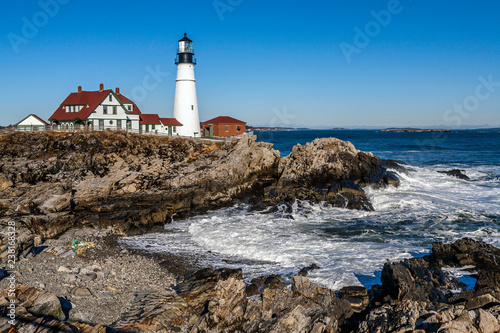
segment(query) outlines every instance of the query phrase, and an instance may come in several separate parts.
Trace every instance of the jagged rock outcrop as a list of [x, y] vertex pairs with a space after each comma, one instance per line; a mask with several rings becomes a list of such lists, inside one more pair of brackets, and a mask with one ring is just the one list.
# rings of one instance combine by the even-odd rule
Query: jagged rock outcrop
[[369, 153], [360, 152], [350, 143], [335, 139], [318, 139], [304, 146], [297, 145], [288, 157], [281, 159], [279, 153], [268, 143], [256, 142], [256, 137], [250, 136], [231, 143], [212, 143], [117, 132], [96, 132], [92, 133], [17, 133], [0, 136], [0, 224], [6, 225], [7, 221], [14, 219], [34, 232], [46, 238], [54, 237], [74, 226], [112, 227], [118, 235], [146, 231], [153, 226], [170, 221], [173, 215], [178, 219], [234, 204], [237, 200], [249, 199], [256, 209], [279, 203], [293, 203], [297, 198], [314, 202], [325, 201], [336, 206], [361, 209], [373, 209], [362, 188], [362, 186], [374, 186], [397, 185], [397, 178], [383, 167], [380, 160]]
[[333, 138], [315, 139], [305, 145], [296, 145], [289, 156], [283, 158], [280, 167], [280, 176], [277, 184], [266, 189], [266, 199], [272, 202], [287, 202], [292, 203], [297, 199], [309, 200], [313, 202], [325, 201], [335, 206], [369, 210], [373, 209], [362, 188], [365, 186], [382, 187], [390, 184], [398, 186], [399, 182], [396, 176], [381, 166], [380, 160], [371, 154], [357, 150], [352, 143]]
[[291, 290], [281, 287], [273, 289], [267, 288], [256, 298], [248, 298], [245, 285], [241, 276], [241, 271], [222, 269], [217, 270], [205, 269], [195, 273], [180, 285], [174, 288], [177, 294], [166, 295], [152, 294], [135, 301], [133, 307], [123, 315], [123, 320], [116, 324], [124, 329], [159, 330], [174, 325], [179, 326], [192, 333], [214, 332], [337, 332], [344, 320], [353, 314], [348, 301], [338, 299], [333, 291], [317, 286], [301, 275], [294, 277]]
[[[500, 249], [485, 243], [465, 238], [451, 244], [433, 243], [432, 253], [424, 258], [413, 258], [397, 263], [385, 263], [381, 278], [382, 284], [381, 289], [377, 286], [371, 290], [372, 304], [367, 314], [355, 323], [358, 333], [379, 332], [467, 332], [494, 333], [500, 331], [500, 289], [498, 285], [499, 257]], [[443, 267], [471, 267], [478, 272], [478, 279], [474, 290], [466, 290], [461, 282], [447, 276], [443, 271]], [[462, 292], [452, 292], [462, 288]]]

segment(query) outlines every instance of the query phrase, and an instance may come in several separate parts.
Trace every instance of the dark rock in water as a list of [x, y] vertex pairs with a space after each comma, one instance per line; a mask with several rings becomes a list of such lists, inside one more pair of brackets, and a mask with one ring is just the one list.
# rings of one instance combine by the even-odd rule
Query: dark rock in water
[[436, 303], [442, 303], [447, 301], [445, 296], [449, 289], [450, 281], [443, 272], [437, 267], [430, 267], [428, 262], [421, 258], [413, 258], [397, 263], [386, 263], [383, 268], [381, 279], [383, 288], [388, 295], [393, 299], [402, 301], [406, 300]]
[[466, 180], [470, 180], [470, 179], [465, 173], [464, 174], [465, 170], [455, 169], [451, 169], [453, 170], [443, 171], [438, 171], [438, 173], [441, 173], [461, 179]]
[[317, 269], [321, 269], [320, 268], [319, 266], [315, 264], [310, 264], [312, 265], [303, 268], [299, 271], [298, 275], [302, 276], [306, 276], [307, 275], [309, 271]]
[[380, 159], [380, 165], [386, 168], [394, 169], [398, 171], [405, 171], [406, 169], [406, 165], [408, 165], [404, 162], [399, 160], [385, 159]]
[[442, 266], [447, 266], [458, 267], [472, 265], [479, 269], [488, 269], [500, 266], [500, 249], [486, 243], [467, 238], [463, 238], [451, 244], [437, 243], [433, 243], [432, 246], [431, 260]]

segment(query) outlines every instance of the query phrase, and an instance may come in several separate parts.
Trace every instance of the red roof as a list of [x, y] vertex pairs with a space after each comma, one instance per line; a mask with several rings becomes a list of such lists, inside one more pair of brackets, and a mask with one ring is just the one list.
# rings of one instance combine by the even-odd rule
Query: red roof
[[140, 117], [140, 124], [161, 124], [160, 121], [158, 114], [141, 114]]
[[141, 114], [141, 112], [135, 103], [120, 93], [116, 93], [116, 95], [122, 103], [133, 104], [133, 108], [132, 111], [127, 111], [130, 113], [137, 114]]
[[120, 94], [122, 93], [116, 93], [116, 95], [120, 100], [123, 103], [133, 104], [135, 103], [131, 101], [131, 100], [126, 97], [122, 95]]
[[48, 123], [36, 115], [34, 114], [32, 114], [30, 115], [34, 117], [46, 125], [50, 125]]
[[204, 124], [213, 123], [234, 124], [246, 124], [246, 122], [241, 121], [237, 119], [227, 116], [220, 116], [204, 122], [203, 122]]
[[[63, 102], [49, 119], [50, 120], [63, 120], [86, 119], [109, 94], [113, 90], [94, 91], [83, 91], [79, 93], [71, 93]], [[140, 114], [141, 113], [138, 107], [126, 97], [120, 94], [121, 95], [116, 95], [122, 103], [133, 103], [133, 110], [127, 112]], [[83, 105], [84, 107], [78, 112], [66, 112], [62, 107], [67, 105]]]
[[163, 124], [165, 126], [169, 125], [172, 126], [182, 126], [182, 125], [177, 119], [173, 118], [160, 118], [160, 120]]

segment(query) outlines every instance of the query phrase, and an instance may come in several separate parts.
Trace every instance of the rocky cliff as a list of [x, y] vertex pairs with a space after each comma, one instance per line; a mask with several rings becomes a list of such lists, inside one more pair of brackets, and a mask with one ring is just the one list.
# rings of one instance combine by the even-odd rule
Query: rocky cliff
[[336, 139], [318, 139], [304, 146], [297, 145], [289, 156], [284, 158], [268, 143], [257, 142], [254, 136], [230, 143], [197, 142], [185, 139], [175, 139], [116, 132], [93, 133], [14, 133], [0, 136], [0, 221], [15, 219], [46, 238], [55, 236], [74, 226], [112, 227], [120, 235], [146, 230], [152, 226], [170, 221], [171, 217], [181, 218], [234, 204], [237, 200], [248, 199], [258, 208], [281, 203], [293, 203], [297, 198], [315, 202], [324, 201], [337, 206], [361, 209], [371, 209], [371, 205], [363, 190], [362, 186], [383, 186], [397, 183], [397, 179], [390, 174], [372, 154], [357, 151], [352, 144]]

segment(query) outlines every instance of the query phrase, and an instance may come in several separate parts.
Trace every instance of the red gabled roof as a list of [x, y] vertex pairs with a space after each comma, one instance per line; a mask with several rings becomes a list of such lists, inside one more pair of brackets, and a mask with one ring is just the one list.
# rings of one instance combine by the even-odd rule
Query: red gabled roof
[[120, 93], [115, 93], [118, 98], [119, 98], [122, 103], [134, 104], [134, 102], [133, 102], [129, 99]]
[[[48, 120], [63, 120], [86, 119], [92, 112], [106, 97], [112, 90], [104, 90], [102, 91], [83, 91], [79, 93], [72, 93], [68, 96], [54, 113]], [[85, 105], [79, 112], [66, 112], [62, 107], [66, 105]], [[87, 105], [89, 106], [87, 109]]]
[[214, 123], [233, 124], [246, 124], [246, 122], [241, 121], [237, 119], [227, 116], [220, 116], [204, 122], [203, 123], [205, 124], [210, 123]]
[[36, 115], [34, 114], [32, 114], [30, 115], [34, 117], [46, 125], [50, 125], [48, 123]]
[[160, 118], [160, 120], [164, 126], [170, 125], [171, 126], [182, 126], [182, 125], [177, 119], [173, 118]]
[[[79, 93], [71, 93], [63, 102], [49, 119], [50, 120], [63, 120], [86, 119], [109, 94], [113, 90], [94, 91], [83, 91]], [[141, 113], [138, 107], [134, 103], [124, 96], [120, 94], [121, 95], [116, 95], [122, 103], [133, 103], [133, 110], [127, 112], [139, 114]], [[83, 105], [84, 107], [78, 112], [66, 112], [62, 107], [67, 105]]]
[[136, 104], [133, 104], [133, 108], [132, 111], [128, 111], [129, 113], [136, 114], [141, 114], [141, 112], [139, 108], [138, 108]]
[[140, 124], [159, 124], [160, 126], [160, 119], [158, 114], [141, 114], [140, 117]]
[[116, 95], [122, 103], [131, 104], [133, 105], [133, 107], [132, 111], [128, 111], [128, 109], [126, 110], [130, 113], [137, 114], [141, 114], [141, 112], [135, 103], [120, 93], [116, 93]]

